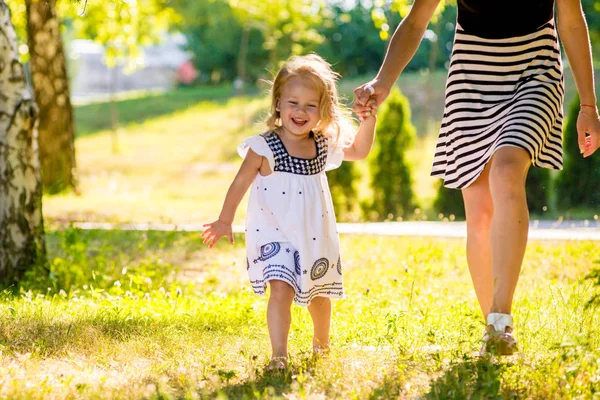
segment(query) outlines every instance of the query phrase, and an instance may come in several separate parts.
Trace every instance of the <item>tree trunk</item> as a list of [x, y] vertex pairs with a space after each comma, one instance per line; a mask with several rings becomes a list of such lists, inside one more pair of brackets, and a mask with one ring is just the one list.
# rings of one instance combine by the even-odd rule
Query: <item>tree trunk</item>
[[70, 99], [69, 88], [65, 57], [60, 32], [60, 25], [56, 15], [55, 0], [26, 0], [28, 41], [30, 57], [30, 67], [36, 102], [39, 108], [39, 142], [42, 180], [44, 189], [52, 194], [66, 189], [76, 187], [75, 170], [74, 132], [73, 114]]
[[240, 42], [240, 49], [239, 56], [237, 62], [237, 79], [240, 79], [243, 84], [246, 80], [246, 66], [250, 32], [250, 27], [248, 21], [243, 25]]
[[434, 86], [436, 63], [439, 51], [441, 27], [443, 23], [441, 17], [433, 26], [436, 37], [436, 41], [431, 43], [431, 49], [429, 54], [428, 67], [428, 74], [425, 86], [425, 99], [423, 105], [422, 118], [422, 124], [426, 134], [430, 131], [430, 124], [432, 113], [431, 104], [433, 104], [434, 92]]
[[16, 37], [9, 10], [4, 1], [0, 0], [0, 280], [4, 283], [17, 281], [27, 269], [44, 262], [45, 256], [45, 248], [42, 213], [42, 193], [37, 138], [37, 108], [28, 88], [23, 67], [19, 62]]

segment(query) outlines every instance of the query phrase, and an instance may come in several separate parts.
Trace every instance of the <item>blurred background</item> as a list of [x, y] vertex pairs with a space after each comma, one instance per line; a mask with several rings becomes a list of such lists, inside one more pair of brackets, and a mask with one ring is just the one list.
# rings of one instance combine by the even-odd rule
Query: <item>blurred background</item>
[[[204, 0], [193, 2], [178, 0], [129, 0], [89, 2], [9, 0], [13, 22], [18, 33], [19, 51], [40, 108], [40, 152], [44, 192], [43, 211], [46, 223], [60, 225], [75, 221], [122, 222], [206, 223], [217, 217], [227, 189], [241, 162], [235, 148], [245, 137], [262, 132], [268, 103], [268, 82], [281, 63], [293, 54], [315, 52], [326, 58], [341, 75], [340, 89], [350, 107], [354, 88], [372, 78], [381, 64], [390, 36], [410, 8], [410, 2], [394, 0], [339, 0], [315, 1], [269, 0]], [[398, 81], [398, 89], [380, 111], [377, 144], [366, 163], [346, 163], [329, 176], [339, 221], [430, 220], [460, 220], [465, 216], [459, 192], [444, 189], [428, 175], [443, 109], [444, 86], [455, 27], [456, 3], [442, 1], [416, 55]], [[565, 58], [566, 99], [565, 104], [565, 170], [561, 172], [533, 169], [528, 180], [528, 195], [532, 216], [541, 219], [597, 219], [600, 212], [600, 155], [584, 161], [577, 153], [574, 125], [576, 90]], [[600, 67], [600, 0], [583, 0], [595, 55], [595, 66]], [[235, 221], [242, 224], [246, 206], [241, 206]]]

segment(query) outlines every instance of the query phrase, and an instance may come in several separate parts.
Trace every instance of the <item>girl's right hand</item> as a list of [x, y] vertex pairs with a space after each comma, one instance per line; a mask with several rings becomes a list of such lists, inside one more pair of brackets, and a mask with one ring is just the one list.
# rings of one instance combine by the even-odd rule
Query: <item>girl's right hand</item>
[[353, 108], [354, 113], [358, 116], [360, 122], [363, 122], [369, 118], [376, 118], [377, 106], [376, 102], [373, 98], [367, 101], [366, 106], [360, 106], [362, 105], [355, 104]]
[[[365, 107], [370, 100], [374, 100], [376, 107], [382, 104], [389, 94], [391, 88], [389, 88], [377, 79], [373, 79], [373, 80], [356, 88], [354, 91], [355, 99], [355, 103], [353, 109], [357, 114], [362, 111], [361, 107]], [[369, 84], [373, 89], [373, 93], [369, 90], [365, 89]]]
[[201, 235], [204, 239], [203, 244], [207, 244], [211, 249], [217, 243], [220, 238], [227, 236], [230, 243], [234, 244], [232, 229], [232, 225], [230, 223], [226, 223], [219, 220], [212, 223], [203, 225], [206, 229]]

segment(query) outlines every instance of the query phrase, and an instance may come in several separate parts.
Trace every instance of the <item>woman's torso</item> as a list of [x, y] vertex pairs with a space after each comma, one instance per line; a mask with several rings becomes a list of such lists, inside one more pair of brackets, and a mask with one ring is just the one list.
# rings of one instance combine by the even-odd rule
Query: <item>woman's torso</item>
[[506, 38], [525, 35], [532, 32], [553, 18], [554, 10], [554, 0], [458, 0], [458, 24], [468, 33], [480, 37], [493, 39]]

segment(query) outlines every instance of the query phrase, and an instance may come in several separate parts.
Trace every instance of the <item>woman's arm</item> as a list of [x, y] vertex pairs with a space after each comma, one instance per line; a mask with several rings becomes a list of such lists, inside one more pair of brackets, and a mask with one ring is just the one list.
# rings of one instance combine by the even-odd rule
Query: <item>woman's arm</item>
[[221, 237], [227, 236], [231, 244], [233, 244], [232, 224], [234, 219], [235, 213], [242, 199], [258, 173], [262, 165], [263, 157], [257, 154], [250, 148], [237, 174], [228, 191], [218, 220], [212, 223], [203, 225], [206, 229], [202, 234], [205, 243], [211, 248], [216, 244]]
[[565, 49], [582, 105], [577, 122], [579, 148], [584, 157], [591, 155], [600, 145], [600, 121], [598, 117], [597, 99], [595, 94], [593, 68], [590, 43], [587, 26], [581, 6], [580, 0], [557, 0], [557, 25], [560, 37]]
[[375, 79], [368, 83], [373, 87], [374, 91], [371, 95], [369, 91], [364, 90], [366, 84], [359, 87], [354, 91], [358, 104], [364, 106], [369, 98], [374, 98], [378, 106], [384, 101], [400, 74], [413, 57], [416, 52], [433, 14], [440, 0], [415, 0], [408, 14], [399, 25], [393, 35], [388, 47], [384, 61]]

